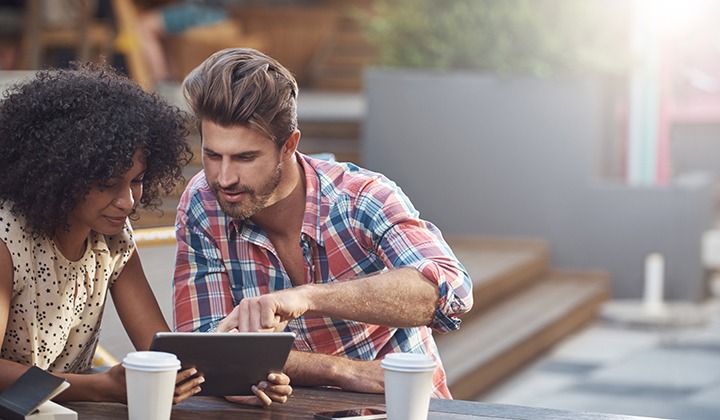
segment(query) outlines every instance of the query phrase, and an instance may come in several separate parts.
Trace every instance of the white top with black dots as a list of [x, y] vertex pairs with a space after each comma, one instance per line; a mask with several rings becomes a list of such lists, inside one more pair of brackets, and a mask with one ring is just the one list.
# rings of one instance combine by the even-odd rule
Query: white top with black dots
[[128, 222], [120, 235], [106, 236], [93, 231], [88, 239], [87, 249], [79, 261], [70, 261], [63, 256], [50, 238], [34, 238], [25, 230], [25, 219], [11, 214], [6, 203], [0, 206], [0, 238], [10, 251], [14, 269], [12, 297], [10, 302], [9, 315], [0, 355], [4, 359], [27, 365], [35, 365], [51, 372], [78, 373], [90, 368], [99, 337], [100, 325], [107, 293], [127, 262], [135, 248], [131, 228]]

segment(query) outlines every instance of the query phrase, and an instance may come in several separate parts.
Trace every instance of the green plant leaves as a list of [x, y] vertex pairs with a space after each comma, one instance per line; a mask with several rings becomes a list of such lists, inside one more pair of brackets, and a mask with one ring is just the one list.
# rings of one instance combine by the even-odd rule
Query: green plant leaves
[[367, 35], [378, 51], [382, 66], [444, 70], [486, 70], [505, 75], [518, 73], [545, 76], [592, 71], [612, 72], [624, 69], [628, 61], [629, 1], [625, 0], [375, 0], [373, 13], [365, 15], [362, 20]]

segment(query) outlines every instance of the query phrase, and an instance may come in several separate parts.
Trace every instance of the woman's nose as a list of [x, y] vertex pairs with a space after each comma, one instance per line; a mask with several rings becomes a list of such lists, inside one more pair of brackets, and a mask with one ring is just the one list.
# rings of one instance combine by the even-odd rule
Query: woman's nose
[[131, 211], [135, 206], [136, 198], [132, 187], [122, 189], [116, 197], [114, 203], [117, 207], [127, 211]]

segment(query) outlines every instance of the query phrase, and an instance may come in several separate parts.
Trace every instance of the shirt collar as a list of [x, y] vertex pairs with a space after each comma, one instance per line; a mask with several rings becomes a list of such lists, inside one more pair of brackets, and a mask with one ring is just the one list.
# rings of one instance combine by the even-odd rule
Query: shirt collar
[[319, 175], [313, 165], [313, 159], [296, 151], [296, 157], [302, 166], [305, 175], [306, 195], [306, 200], [305, 211], [302, 229], [302, 233], [312, 238], [318, 245], [323, 246], [324, 244], [321, 227], [321, 221], [326, 218], [329, 210], [328, 206], [323, 204], [323, 198]]
[[[327, 217], [329, 209], [327, 205], [323, 205], [322, 192], [319, 176], [315, 168], [312, 164], [313, 159], [296, 151], [295, 156], [297, 160], [301, 165], [305, 176], [306, 194], [306, 200], [304, 216], [301, 233], [311, 238], [321, 247], [324, 243], [321, 227], [321, 220]], [[249, 220], [245, 222], [239, 222], [227, 216], [228, 237], [232, 239], [235, 235], [239, 234], [244, 239], [253, 242], [264, 243], [268, 238], [261, 239], [263, 235], [259, 235], [259, 228]]]

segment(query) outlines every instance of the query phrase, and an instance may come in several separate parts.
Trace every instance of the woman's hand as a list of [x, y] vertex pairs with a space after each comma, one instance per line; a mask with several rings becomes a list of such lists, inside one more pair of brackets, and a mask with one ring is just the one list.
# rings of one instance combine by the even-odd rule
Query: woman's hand
[[106, 398], [100, 400], [114, 401], [123, 403], [127, 403], [127, 394], [126, 387], [125, 368], [120, 364], [116, 364], [102, 374], [105, 375], [106, 381]]
[[268, 381], [262, 381], [251, 388], [255, 396], [225, 396], [226, 400], [237, 403], [249, 405], [264, 406], [268, 406], [275, 402], [284, 404], [292, 393], [292, 388], [290, 385], [290, 378], [283, 373], [272, 373], [268, 375]]
[[[189, 368], [178, 372], [176, 378], [176, 384], [173, 399], [175, 405], [196, 394], [201, 390], [200, 386], [205, 380], [203, 376], [197, 375], [197, 371], [193, 368]], [[125, 369], [122, 364], [118, 364], [102, 374], [106, 376], [106, 398], [100, 399], [104, 401], [114, 401], [127, 403]]]
[[189, 368], [178, 372], [176, 379], [176, 384], [173, 399], [173, 404], [177, 404], [194, 395], [201, 391], [200, 385], [205, 381], [204, 377], [198, 374], [197, 370], [194, 368]]

